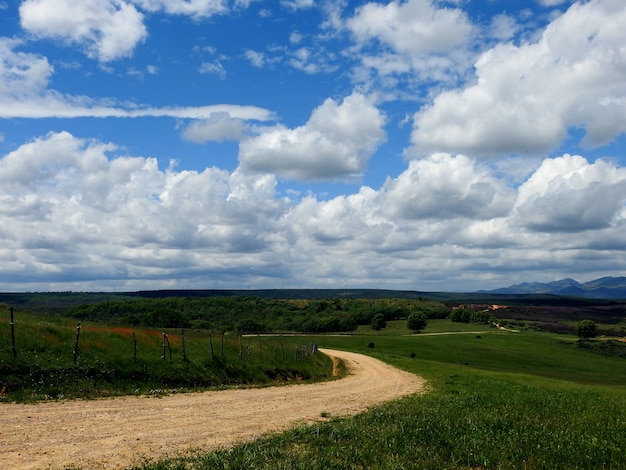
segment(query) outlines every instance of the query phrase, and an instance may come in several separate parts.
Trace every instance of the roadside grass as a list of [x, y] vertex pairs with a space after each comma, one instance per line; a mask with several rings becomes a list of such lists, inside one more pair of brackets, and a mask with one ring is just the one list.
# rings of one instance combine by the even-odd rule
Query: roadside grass
[[[201, 330], [186, 330], [183, 356], [182, 330], [163, 330], [110, 326], [100, 323], [82, 322], [75, 364], [73, 354], [77, 329], [77, 321], [51, 315], [15, 312], [15, 337], [17, 356], [12, 355], [8, 309], [0, 305], [0, 401], [30, 402], [53, 399], [90, 398], [134, 394], [159, 394], [233, 386], [247, 386], [294, 381], [328, 380], [332, 366], [330, 359], [320, 354], [309, 354], [307, 338], [264, 337], [243, 337], [241, 341], [241, 355], [238, 335], [225, 335], [223, 354], [220, 334], [214, 334], [209, 339], [209, 333]], [[168, 335], [165, 349], [163, 331]]]
[[[429, 319], [426, 328], [417, 334], [424, 334], [458, 332], [470, 332], [490, 330], [495, 330], [494, 325], [478, 324], [472, 324], [457, 322], [452, 322], [447, 319]], [[416, 333], [407, 328], [407, 320], [390, 320], [386, 322], [386, 327], [377, 331], [373, 329], [368, 325], [359, 325], [353, 335], [391, 336], [406, 335], [411, 335]]]
[[494, 328], [488, 332], [477, 334], [468, 334], [395, 336], [358, 336], [340, 337], [322, 336], [312, 337], [320, 346], [344, 349], [371, 355], [420, 375], [426, 375], [423, 369], [414, 369], [406, 359], [420, 360], [437, 365], [446, 364], [462, 366], [466, 369], [479, 369], [532, 375], [591, 384], [616, 385], [626, 385], [626, 360], [618, 357], [604, 357], [591, 351], [578, 347], [577, 337], [529, 331], [517, 332], [499, 331]]
[[428, 379], [428, 391], [380, 406], [350, 418], [333, 418], [325, 422], [266, 437], [231, 449], [158, 462], [139, 467], [145, 470], [198, 469], [473, 469], [623, 469], [626, 463], [626, 360], [618, 357], [606, 357], [576, 346], [576, 338], [530, 332], [517, 333], [496, 331], [478, 337], [473, 334], [425, 336], [386, 335], [310, 337], [322, 347], [342, 349], [369, 354]]

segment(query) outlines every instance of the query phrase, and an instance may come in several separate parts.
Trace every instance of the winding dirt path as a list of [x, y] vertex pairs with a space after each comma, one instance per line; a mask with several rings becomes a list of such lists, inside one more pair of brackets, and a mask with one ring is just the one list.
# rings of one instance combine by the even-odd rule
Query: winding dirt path
[[258, 437], [264, 433], [281, 431], [297, 425], [322, 420], [321, 413], [333, 416], [352, 415], [380, 403], [423, 390], [424, 382], [420, 377], [397, 369], [371, 357], [342, 351], [322, 350], [326, 354], [344, 361], [350, 372], [349, 376], [341, 380], [312, 384], [170, 395], [162, 398], [146, 397], [126, 397], [88, 401], [72, 401], [35, 404], [0, 404], [0, 469], [55, 469], [67, 466], [80, 466], [85, 469], [107, 469], [120, 468], [165, 457], [172, 457], [189, 451], [208, 450], [229, 446]]

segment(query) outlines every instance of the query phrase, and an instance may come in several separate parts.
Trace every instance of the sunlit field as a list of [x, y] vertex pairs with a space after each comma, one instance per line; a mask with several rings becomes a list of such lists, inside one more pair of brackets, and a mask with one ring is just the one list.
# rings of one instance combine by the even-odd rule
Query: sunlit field
[[9, 309], [0, 305], [0, 401], [30, 402], [66, 398], [94, 398], [121, 395], [160, 394], [227, 387], [287, 383], [292, 380], [322, 380], [331, 376], [331, 360], [319, 354], [311, 354], [306, 338], [245, 336], [228, 333], [221, 335], [201, 330], [159, 329], [110, 325], [93, 322], [80, 322], [60, 316], [15, 312], [15, 358], [10, 339]]
[[386, 331], [346, 336], [317, 336], [310, 339], [324, 347], [345, 349], [371, 355], [427, 378], [429, 391], [378, 407], [352, 418], [335, 418], [325, 423], [301, 428], [228, 450], [177, 460], [160, 462], [142, 468], [149, 469], [279, 468], [286, 469], [443, 469], [619, 469], [624, 468], [626, 455], [626, 359], [601, 355], [579, 348], [577, 338], [544, 333], [500, 331], [494, 328], [483, 328], [480, 334], [472, 332], [446, 335], [428, 335], [448, 330], [459, 332], [459, 326], [446, 320], [431, 321], [422, 334], [412, 335], [399, 322], [391, 323]]

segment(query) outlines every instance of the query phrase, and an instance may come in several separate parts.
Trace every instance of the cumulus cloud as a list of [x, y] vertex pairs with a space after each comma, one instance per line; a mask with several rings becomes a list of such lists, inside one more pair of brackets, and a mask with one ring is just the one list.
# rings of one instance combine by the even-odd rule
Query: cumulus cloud
[[519, 27], [514, 17], [504, 14], [500, 14], [493, 17], [491, 22], [490, 29], [491, 34], [494, 38], [498, 40], [505, 41], [510, 39], [514, 36], [517, 31]]
[[78, 138], [62, 131], [34, 139], [0, 158], [0, 283], [22, 282], [45, 289], [82, 288], [167, 288], [172, 278], [192, 287], [220, 286], [237, 287], [249, 282], [258, 287], [272, 287], [278, 282], [291, 286], [384, 286], [420, 289], [499, 286], [498, 273], [506, 271], [521, 277], [540, 266], [546, 277], [579, 270], [594, 272], [625, 263], [623, 233], [626, 223], [626, 170], [602, 160], [590, 164], [584, 157], [567, 155], [547, 160], [519, 187], [510, 187], [488, 168], [465, 156], [435, 154], [424, 160], [410, 162], [404, 172], [377, 188], [364, 186], [354, 193], [319, 201], [313, 194], [296, 201], [277, 197], [277, 176], [267, 173], [258, 174], [239, 168], [232, 172], [213, 167], [198, 171], [179, 171], [174, 167], [159, 169], [156, 159], [126, 155], [113, 143]]
[[49, 134], [24, 145], [0, 159], [0, 234], [4, 249], [12, 252], [11, 260], [3, 259], [3, 273], [9, 276], [28, 271], [31, 281], [48, 276], [49, 280], [57, 282], [77, 273], [83, 281], [121, 274], [125, 277], [157, 278], [188, 271], [204, 273], [219, 269], [229, 253], [241, 253], [241, 258], [228, 261], [228, 267], [263, 265], [265, 261], [253, 254], [272, 243], [270, 228], [257, 232], [264, 223], [273, 224], [282, 210], [283, 203], [273, 200], [275, 180], [266, 175], [258, 178], [229, 173], [216, 168], [208, 168], [201, 172], [190, 171], [160, 170], [155, 159], [120, 155], [120, 149], [112, 144], [77, 138], [66, 132]]
[[465, 88], [446, 91], [435, 97], [432, 103], [414, 114], [413, 151], [427, 153], [435, 150], [486, 156], [513, 154], [538, 154], [556, 148], [572, 128], [583, 128], [586, 132], [583, 144], [595, 146], [606, 144], [626, 130], [626, 109], [625, 105], [626, 83], [623, 79], [626, 68], [626, 58], [623, 53], [622, 31], [626, 25], [626, 10], [621, 3], [610, 0], [596, 0], [583, 3], [577, 3], [551, 23], [537, 42], [517, 46], [511, 43], [499, 45], [481, 55], [476, 64], [476, 83]]
[[14, 49], [20, 45], [20, 41], [6, 38], [0, 37], [0, 97], [9, 97], [16, 99], [32, 94], [37, 93], [45, 89], [54, 70], [46, 58], [39, 55], [14, 51]]
[[442, 79], [447, 72], [465, 70], [467, 60], [463, 54], [453, 54], [453, 50], [464, 50], [474, 29], [466, 14], [460, 9], [438, 7], [430, 0], [408, 0], [403, 2], [394, 1], [386, 4], [370, 2], [356, 9], [355, 14], [345, 22], [345, 27], [350, 31], [360, 47], [365, 48], [373, 44], [382, 46], [383, 50], [375, 49], [364, 55], [363, 64], [369, 68], [374, 68], [384, 75], [394, 73], [405, 73], [407, 66], [427, 76]]
[[515, 209], [517, 222], [533, 230], [548, 232], [556, 231], [567, 232], [578, 232], [586, 230], [595, 230], [609, 227], [616, 217], [623, 217], [624, 204], [626, 203], [626, 169], [614, 167], [601, 159], [590, 165], [584, 157], [567, 155], [558, 158], [545, 160], [533, 176], [520, 187]]
[[19, 7], [21, 24], [24, 29], [39, 37], [60, 39], [72, 44], [76, 44], [85, 49], [88, 56], [106, 62], [131, 55], [138, 44], [145, 40], [147, 33], [143, 16], [133, 4], [120, 0], [85, 0], [78, 2], [67, 0], [25, 0]]
[[148, 35], [143, 11], [148, 13], [163, 12], [174, 15], [185, 15], [197, 19], [207, 18], [219, 14], [224, 14], [234, 9], [248, 7], [251, 0], [84, 0], [77, 2], [70, 0], [24, 0], [19, 8], [21, 27], [38, 38], [60, 39], [70, 44], [79, 46], [90, 57], [104, 63], [131, 56], [138, 45], [145, 41]]
[[489, 219], [506, 215], [513, 204], [513, 191], [502, 181], [497, 179], [485, 168], [478, 169], [471, 159], [462, 155], [454, 156], [447, 154], [435, 154], [427, 159], [410, 162], [408, 168], [398, 178], [387, 180], [383, 189], [385, 204], [389, 205], [389, 211], [404, 219], [446, 219], [450, 218]]
[[363, 172], [369, 158], [385, 138], [384, 125], [385, 117], [366, 97], [356, 92], [339, 103], [329, 98], [322, 105], [315, 109], [305, 125], [294, 129], [290, 129], [280, 126], [266, 130], [259, 135], [241, 142], [239, 156], [242, 167], [248, 171], [276, 173], [284, 177], [305, 180], [328, 178], [339, 178], [358, 174]]
[[[310, 196], [298, 203], [285, 219], [294, 233], [289, 260], [302, 272], [314, 277], [317, 285], [344, 282], [348, 285], [398, 285], [392, 279], [400, 279], [412, 288], [428, 290], [430, 285], [440, 289], [478, 289], [489, 285], [502, 286], [501, 276], [522, 281], [540, 268], [544, 279], [551, 280], [566, 273], [586, 272], [602, 274], [607, 269], [619, 269], [619, 263], [624, 261], [622, 230], [626, 222], [624, 170], [604, 162], [589, 163], [581, 157], [564, 156], [558, 159], [549, 159], [519, 188], [509, 187], [489, 170], [462, 156], [434, 155], [424, 162], [410, 162], [406, 171], [377, 190], [363, 186], [358, 193], [322, 201]], [[545, 197], [556, 196], [551, 199], [552, 224], [531, 218], [544, 209]], [[585, 202], [578, 197], [570, 204], [567, 199], [578, 189], [593, 188]], [[608, 198], [610, 208], [593, 215]], [[572, 223], [571, 208], [577, 213], [578, 222]]]

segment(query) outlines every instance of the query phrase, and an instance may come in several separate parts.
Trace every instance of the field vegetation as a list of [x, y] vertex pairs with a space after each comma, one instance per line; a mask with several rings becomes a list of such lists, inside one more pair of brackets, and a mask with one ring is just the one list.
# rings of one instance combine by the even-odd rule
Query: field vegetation
[[[447, 320], [431, 320], [422, 334], [412, 335], [401, 321], [390, 322], [387, 327], [395, 334], [360, 327], [354, 335], [312, 337], [320, 346], [344, 349], [368, 354], [427, 378], [430, 391], [378, 407], [352, 418], [335, 418], [325, 423], [300, 428], [231, 449], [146, 465], [143, 470], [256, 468], [265, 469], [554, 469], [624, 469], [626, 450], [626, 359], [618, 354], [626, 352], [625, 344], [614, 340], [579, 341], [575, 336], [532, 331], [507, 331], [485, 326], [481, 331], [459, 331], [460, 325]], [[444, 334], [448, 328], [456, 330], [456, 334]], [[613, 352], [607, 353], [603, 345], [609, 345]]]
[[[136, 469], [150, 470], [181, 469], [475, 469], [623, 469], [626, 464], [626, 343], [620, 341], [626, 326], [625, 305], [614, 302], [595, 306], [568, 300], [565, 305], [518, 304], [490, 312], [489, 322], [453, 321], [442, 312], [451, 312], [452, 303], [432, 302], [421, 299], [288, 299], [248, 298], [231, 301], [247, 305], [271, 303], [283, 309], [280, 314], [256, 314], [246, 309], [220, 317], [205, 306], [186, 310], [183, 316], [189, 323], [187, 350], [190, 363], [182, 359], [181, 324], [166, 330], [172, 345], [173, 360], [162, 359], [162, 325], [144, 325], [144, 317], [127, 308], [120, 314], [101, 315], [104, 309], [62, 308], [67, 317], [43, 315], [33, 320], [38, 329], [29, 338], [18, 335], [18, 342], [32, 357], [19, 357], [21, 372], [33, 382], [32, 369], [76, 371], [77, 376], [100, 376], [111, 382], [132, 384], [117, 390], [133, 393], [134, 380], [120, 381], [120, 377], [147, 371], [154, 380], [149, 387], [161, 388], [175, 370], [194, 372], [182, 377], [217, 377], [230, 367], [247, 367], [247, 361], [239, 358], [238, 335], [246, 329], [244, 320], [253, 320], [269, 332], [282, 332], [308, 320], [335, 317], [355, 318], [356, 328], [333, 335], [309, 334], [296, 336], [251, 336], [252, 345], [265, 352], [264, 360], [252, 353], [256, 366], [237, 373], [236, 377], [248, 377], [268, 369], [300, 370], [305, 361], [312, 379], [322, 376], [329, 364], [319, 360], [297, 361], [295, 351], [298, 344], [310, 344], [368, 354], [427, 379], [429, 391], [380, 406], [351, 418], [320, 416], [320, 423], [267, 437], [229, 449], [147, 464]], [[0, 309], [2, 347], [0, 363], [4, 373], [11, 364], [5, 309]], [[597, 323], [599, 337], [581, 341], [575, 334], [576, 324], [587, 318]], [[428, 316], [427, 326], [417, 335], [408, 327], [406, 317], [415, 310]], [[110, 342], [127, 365], [120, 366], [113, 357], [104, 361], [91, 352]], [[72, 365], [72, 347], [78, 320], [84, 322], [78, 366]], [[291, 363], [273, 362], [282, 344], [286, 346], [292, 340]], [[59, 393], [35, 386], [25, 389], [25, 396], [54, 397]], [[385, 327], [378, 330], [371, 325], [372, 315], [394, 311], [385, 316]], [[131, 329], [142, 346], [134, 366]], [[48, 338], [49, 349], [27, 343], [41, 337]], [[226, 359], [220, 360], [220, 340], [225, 330]], [[128, 320], [130, 313], [140, 319], [122, 326], [113, 325]], [[206, 339], [211, 333], [215, 357]], [[195, 387], [194, 381], [172, 385]], [[181, 310], [179, 306], [169, 309], [172, 315]], [[124, 303], [138, 299], [116, 299]], [[465, 306], [474, 311], [485, 309]]]
[[234, 386], [262, 385], [300, 381], [324, 380], [330, 378], [332, 367], [330, 359], [320, 354], [312, 354], [314, 346], [306, 338], [245, 336], [231, 333], [218, 333], [196, 329], [153, 328], [113, 325], [95, 322], [75, 320], [59, 316], [14, 311], [15, 357], [12, 348], [10, 325], [10, 308], [0, 304], [0, 401], [28, 402], [64, 398], [92, 398], [131, 394], [158, 394]]

